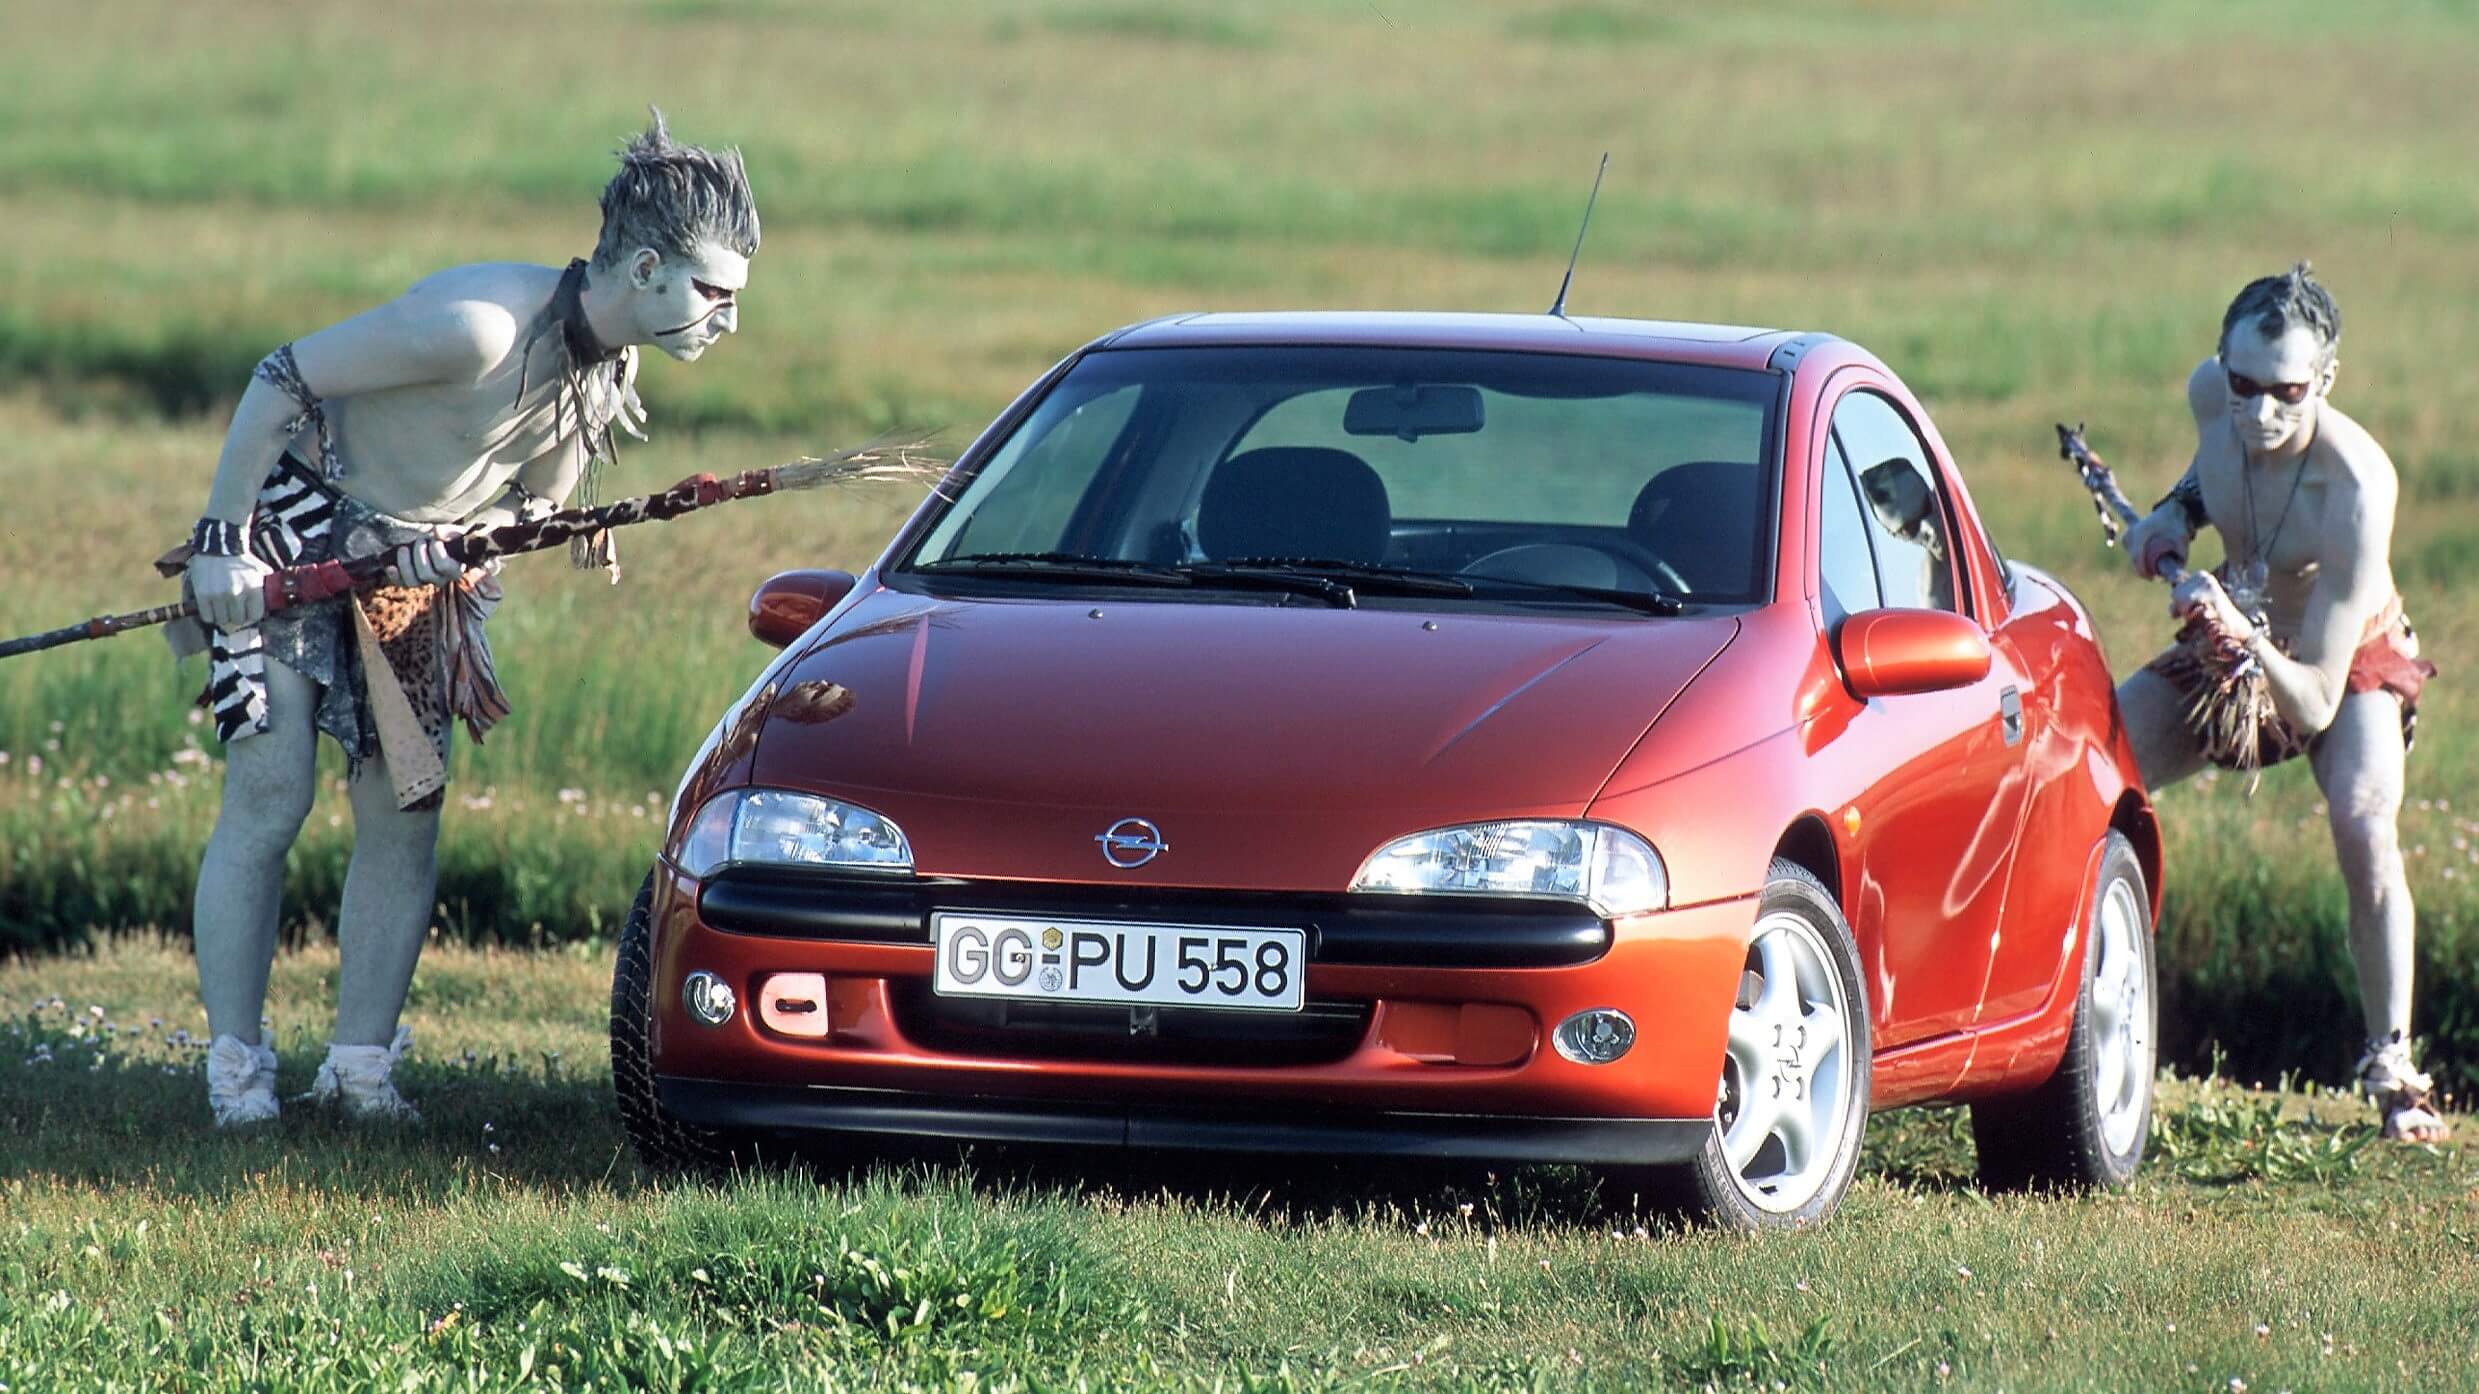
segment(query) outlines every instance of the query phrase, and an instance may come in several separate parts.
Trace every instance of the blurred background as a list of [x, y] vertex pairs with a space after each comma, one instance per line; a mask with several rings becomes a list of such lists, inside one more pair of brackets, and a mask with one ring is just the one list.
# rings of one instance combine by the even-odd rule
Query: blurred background
[[[2479, 656], [2479, 400], [2475, 400], [2479, 15], [2466, 3], [1878, 3], [1668, 7], [1608, 0], [1262, 0], [1258, 3], [621, 0], [311, 6], [17, 0], [0, 14], [0, 213], [10, 274], [0, 322], [0, 628], [15, 634], [170, 598], [145, 565], [199, 513], [231, 403], [264, 352], [460, 261], [562, 262], [591, 250], [613, 153], [660, 103], [680, 139], [744, 150], [766, 228], [736, 335], [692, 366], [652, 357], [642, 378], [654, 440], [625, 450], [609, 496], [830, 449], [885, 430], [941, 428], [952, 451], [1046, 366], [1104, 329], [1175, 309], [1354, 307], [1539, 311], [1554, 294], [1597, 157], [1612, 163], [1570, 302], [1576, 312], [1827, 329], [1868, 345], [1925, 398], [2005, 550], [2062, 574], [2095, 609], [2121, 674], [2168, 639], [2163, 596], [2105, 549], [2049, 424], [2081, 421], [2140, 503], [2167, 488], [2194, 446], [2181, 388], [2243, 282], [2311, 257], [2346, 317], [2337, 401], [2387, 445], [2404, 481], [2395, 572], [2442, 677], [2429, 691], [2402, 826], [2421, 923], [2420, 1027], [2457, 1083], [2479, 1056], [2479, 805], [2469, 677]], [[607, 937], [636, 887], [679, 767], [768, 655], [741, 628], [749, 589], [781, 566], [866, 564], [914, 500], [888, 493], [794, 496], [622, 537], [622, 585], [542, 557], [514, 565], [496, 643], [517, 716], [457, 758], [437, 916], [443, 934], [523, 944]], [[181, 931], [218, 780], [210, 740], [187, 706], [202, 680], [141, 635], [0, 666], [0, 951], [58, 949], [131, 928]], [[2293, 764], [2249, 796], [2230, 778], [2170, 790], [2165, 1035], [2183, 1062], [2341, 1077], [2358, 1041], [2341, 894], [2313, 780]], [[317, 810], [293, 859], [290, 933], [324, 936], [351, 834], [340, 794]]]

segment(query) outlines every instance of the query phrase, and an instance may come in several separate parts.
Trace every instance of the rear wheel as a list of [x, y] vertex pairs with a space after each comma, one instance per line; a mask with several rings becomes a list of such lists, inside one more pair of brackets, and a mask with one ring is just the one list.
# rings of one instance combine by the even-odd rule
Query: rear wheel
[[623, 1128], [642, 1164], [656, 1172], [709, 1174], [725, 1170], [743, 1159], [746, 1141], [738, 1135], [686, 1123], [664, 1109], [656, 1091], [650, 1053], [653, 968], [650, 917], [653, 877], [650, 871], [636, 898], [620, 938], [612, 990], [609, 1032], [613, 1078]]
[[2123, 833], [2109, 833], [2087, 923], [2091, 925], [2067, 1049], [2054, 1075], [2029, 1093], [1977, 1102], [1971, 1108], [1982, 1182], [1991, 1189], [2122, 1186], [2134, 1176], [2146, 1147], [2154, 1081], [2156, 998], [2149, 900], [2140, 862]]
[[1820, 881], [1797, 864], [1778, 860], [1771, 867], [1729, 1023], [1728, 1042], [1713, 1132], [1697, 1157], [1650, 1179], [1675, 1209], [1721, 1227], [1746, 1231], [1794, 1229], [1819, 1223], [1834, 1211], [1855, 1173], [1870, 1099], [1871, 1040], [1855, 945], [1837, 905]]

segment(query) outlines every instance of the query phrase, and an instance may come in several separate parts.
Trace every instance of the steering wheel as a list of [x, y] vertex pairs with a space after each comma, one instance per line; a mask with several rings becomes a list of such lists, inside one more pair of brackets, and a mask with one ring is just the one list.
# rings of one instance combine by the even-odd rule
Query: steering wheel
[[1689, 597], [1695, 590], [1670, 562], [1630, 538], [1605, 542], [1598, 541], [1582, 544], [1604, 552], [1625, 564], [1631, 564], [1645, 571], [1660, 589], [1675, 597]]
[[[1646, 590], [1658, 588], [1681, 597], [1689, 592], [1685, 581], [1669, 563], [1631, 541], [1528, 543], [1502, 548], [1471, 560], [1459, 569], [1460, 575]], [[1601, 575], [1594, 562], [1606, 563], [1614, 575]]]

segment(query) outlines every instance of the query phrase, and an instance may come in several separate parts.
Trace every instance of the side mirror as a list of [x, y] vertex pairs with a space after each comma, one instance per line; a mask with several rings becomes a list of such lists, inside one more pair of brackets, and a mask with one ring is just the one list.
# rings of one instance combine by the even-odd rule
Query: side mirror
[[842, 571], [801, 569], [783, 572], [769, 578], [755, 591], [749, 604], [747, 622], [751, 635], [773, 647], [782, 648], [795, 641], [849, 593], [856, 583], [854, 575]]
[[1992, 669], [1992, 651], [1985, 633], [1970, 619], [1948, 611], [1889, 607], [1848, 615], [1833, 636], [1836, 655], [1850, 689], [1862, 698], [1944, 690], [1965, 686], [1983, 679]]

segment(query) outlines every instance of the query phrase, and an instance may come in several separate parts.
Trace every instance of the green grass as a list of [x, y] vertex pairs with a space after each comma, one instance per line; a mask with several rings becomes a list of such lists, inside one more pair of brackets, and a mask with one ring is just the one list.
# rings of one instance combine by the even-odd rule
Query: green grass
[[[2167, 637], [2160, 596], [2100, 548], [2047, 425], [2081, 420], [2139, 498], [2173, 478], [2193, 443], [2179, 388], [2237, 284], [2312, 255], [2347, 313], [2339, 402], [2386, 443], [2405, 484], [2395, 571], [2442, 678], [2429, 692], [2402, 825], [2420, 926], [2418, 1025], [2449, 1080], [2479, 1087], [2479, 742], [2468, 668], [2479, 641], [2479, 413], [2460, 366], [2479, 356], [2479, 186], [2460, 174], [2479, 139], [2479, 19], [2466, 3], [2208, 5], [1963, 6], [1937, 0], [1689, 9], [1563, 0], [1334, 3], [638, 3], [348, 8], [38, 0], [1, 9], [0, 196], [15, 271], [0, 327], [0, 633], [161, 602], [146, 565], [197, 513], [229, 400], [265, 350], [460, 260], [560, 261], [589, 247], [609, 153], [657, 99], [685, 137], [744, 146], [767, 220], [739, 335], [694, 367], [648, 365], [656, 441], [623, 454], [619, 489], [770, 463], [899, 426], [945, 426], [957, 447], [1025, 382], [1098, 330], [1175, 309], [1356, 306], [1538, 310], [1554, 293], [1595, 157], [1614, 156], [1571, 301], [1577, 311], [1829, 328], [1870, 346], [1922, 393], [2006, 550], [2058, 573], [2088, 601], [2121, 673]], [[94, 1069], [38, 995], [199, 1028], [186, 956], [149, 933], [182, 925], [215, 789], [186, 701], [199, 681], [137, 635], [0, 666], [0, 952], [45, 951], [0, 973], [0, 1107], [0, 1385], [52, 1387], [962, 1387], [1359, 1387], [2374, 1388], [2466, 1378], [2479, 1233], [2466, 1154], [2358, 1148], [2358, 1107], [2308, 1095], [2183, 1086], [2136, 1193], [2075, 1203], [1981, 1198], [1954, 1113], [1883, 1120], [1843, 1223], [1784, 1245], [1636, 1234], [1626, 1203], [1563, 1171], [1467, 1176], [975, 1159], [703, 1187], [654, 1187], [619, 1154], [595, 1028], [610, 931], [640, 876], [680, 765], [766, 656], [740, 627], [748, 590], [777, 567], [865, 562], [910, 500], [802, 495], [624, 536], [625, 584], [520, 560], [495, 636], [517, 716], [456, 759], [433, 949], [413, 999], [426, 1132], [369, 1138], [307, 1116], [253, 1139], [203, 1131], [192, 1058], [151, 1030]], [[2165, 1039], [2191, 1069], [2220, 1049], [2234, 1079], [2339, 1078], [2358, 1029], [2337, 880], [2313, 782], [2296, 767], [2166, 792]], [[295, 851], [275, 1006], [289, 1091], [305, 1084], [331, 999], [326, 931], [351, 833], [331, 789]], [[2309, 118], [2265, 124], [2268, 94]]]
[[[2479, 50], [2466, 6], [2280, 6], [2233, 33], [2210, 5], [2044, 7], [2036, 19], [1921, 0], [1738, 13], [1607, 4], [1119, 5], [1063, 0], [991, 12], [967, 5], [545, 5], [491, 18], [493, 45], [425, 14], [116, 1], [0, 14], [0, 120], [47, 135], [0, 148], [0, 201], [24, 275], [0, 316], [0, 484], [22, 503], [0, 531], [0, 630], [23, 631], [158, 599], [142, 561], [182, 534], [214, 458], [220, 410], [263, 349], [460, 259], [559, 259], [587, 246], [608, 150], [659, 96], [684, 135], [745, 146], [767, 219], [742, 333], [695, 367], [648, 366], [656, 441], [623, 456], [621, 488], [767, 463], [897, 426], [945, 426], [957, 445], [1041, 368], [1097, 330], [1169, 309], [1279, 305], [1539, 308], [1555, 288], [1594, 153], [1616, 153], [1572, 301], [1579, 310], [1828, 327], [1870, 345], [1924, 395], [2007, 550], [2058, 572], [2090, 602], [2121, 671], [2164, 638], [2158, 591], [2127, 579], [2050, 452], [2048, 421], [2078, 419], [2144, 497], [2174, 475], [2192, 441], [2178, 388], [2242, 278], [2313, 254], [2348, 314], [2340, 401], [2387, 443], [2405, 480], [2396, 572], [2444, 678], [2431, 689], [2404, 822], [2422, 936], [2420, 1021], [2463, 1086], [2479, 1060], [2477, 809], [2449, 802], [2479, 771], [2462, 656], [2479, 650], [2479, 414], [2453, 368], [2479, 354], [2479, 320], [2450, 310], [2479, 275], [2479, 185], [2446, 176], [2479, 135], [2464, 78]], [[523, 560], [496, 634], [518, 713], [484, 749], [460, 752], [438, 917], [455, 935], [518, 942], [590, 931], [621, 911], [654, 838], [647, 818], [541, 818], [542, 809], [634, 807], [668, 790], [707, 724], [764, 659], [737, 624], [747, 590], [778, 566], [867, 560], [907, 499], [781, 499], [628, 537], [624, 586]], [[72, 942], [98, 929], [180, 924], [208, 808], [183, 704], [196, 681], [135, 636], [10, 663], [0, 685], [0, 945]], [[2193, 1064], [2217, 1037], [2249, 1077], [2299, 1063], [2332, 1078], [2356, 1033], [2337, 882], [2306, 771], [2286, 768], [2248, 800], [2223, 781], [2165, 793], [2171, 861], [2163, 953], [2172, 1045]], [[349, 841], [322, 809], [295, 860], [295, 932], [324, 917]], [[2270, 73], [2317, 117], [2268, 144], [2251, 118]], [[143, 30], [158, 41], [133, 65], [112, 36]], [[2292, 197], [2297, 168], [2318, 171], [2317, 197]]]
[[[1865, 1170], [1843, 1214], [1824, 1231], [1762, 1242], [1674, 1231], [1583, 1171], [1128, 1157], [1092, 1152], [815, 1149], [776, 1169], [713, 1184], [652, 1179], [623, 1152], [599, 1039], [608, 942], [530, 954], [432, 946], [407, 1009], [418, 1041], [400, 1076], [426, 1113], [419, 1130], [359, 1129], [296, 1104], [269, 1130], [223, 1137], [204, 1124], [187, 954], [176, 944], [131, 937], [93, 953], [0, 966], [0, 1380], [14, 1389], [883, 1388], [1469, 1389], [1796, 1388], [2182, 1389], [2396, 1387], [2396, 1362], [2446, 1388], [2478, 1353], [2479, 1231], [2470, 1151], [2372, 1145], [2363, 1105], [2310, 1091], [2251, 1092], [2216, 1080], [2171, 1083], [2144, 1178], [2122, 1196], [2035, 1199], [1979, 1193], [1960, 1112], [1893, 1113], [1873, 1122]], [[284, 1094], [305, 1088], [326, 1027], [335, 952], [321, 943], [279, 956], [271, 1003]]]

